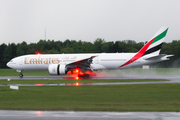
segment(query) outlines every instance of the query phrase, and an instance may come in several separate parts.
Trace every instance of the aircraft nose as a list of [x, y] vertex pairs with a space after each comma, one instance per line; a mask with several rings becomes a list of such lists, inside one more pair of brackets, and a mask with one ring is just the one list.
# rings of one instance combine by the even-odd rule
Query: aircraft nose
[[10, 66], [10, 64], [9, 62], [6, 64], [9, 68]]
[[12, 62], [8, 62], [6, 65], [10, 68], [14, 67], [13, 66], [13, 63]]

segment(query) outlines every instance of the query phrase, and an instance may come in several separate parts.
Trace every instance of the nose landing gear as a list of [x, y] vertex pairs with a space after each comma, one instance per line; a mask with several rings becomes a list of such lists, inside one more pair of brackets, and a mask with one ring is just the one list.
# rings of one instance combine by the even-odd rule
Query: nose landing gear
[[18, 70], [16, 71], [20, 73], [19, 77], [20, 76], [21, 79], [23, 76], [22, 70]]
[[22, 71], [19, 76], [22, 78], [23, 76]]

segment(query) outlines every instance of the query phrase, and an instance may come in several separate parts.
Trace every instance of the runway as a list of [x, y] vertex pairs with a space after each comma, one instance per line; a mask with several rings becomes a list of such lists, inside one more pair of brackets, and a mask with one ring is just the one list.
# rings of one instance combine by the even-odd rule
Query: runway
[[180, 117], [180, 113], [178, 112], [100, 112], [96, 111], [94, 112], [90, 111], [86, 112], [74, 111], [26, 111], [8, 110], [0, 110], [0, 119], [7, 120], [35, 120], [51, 120], [49, 119], [58, 120], [98, 120], [96, 119], [101, 120], [178, 120]]
[[[73, 83], [62, 83], [46, 84], [14, 84], [12, 85], [19, 86], [71, 86], [88, 85], [117, 85], [134, 84], [154, 84], [171, 83], [180, 83], [180, 76], [159, 76], [161, 75], [155, 76], [140, 76], [131, 75], [127, 76], [121, 76], [105, 77], [94, 77], [90, 79], [95, 79], [99, 80], [104, 79], [136, 79], [163, 79], [168, 81], [157, 81], [141, 82], [110, 82], [88, 83], [83, 83], [83, 80], [77, 80], [77, 82]], [[2, 76], [1, 75], [0, 80], [18, 80], [16, 79], [25, 80], [63, 80], [67, 79], [67, 77], [55, 76], [28, 76], [21, 78], [17, 76]], [[11, 84], [0, 84], [0, 86], [9, 86], [13, 84]]]

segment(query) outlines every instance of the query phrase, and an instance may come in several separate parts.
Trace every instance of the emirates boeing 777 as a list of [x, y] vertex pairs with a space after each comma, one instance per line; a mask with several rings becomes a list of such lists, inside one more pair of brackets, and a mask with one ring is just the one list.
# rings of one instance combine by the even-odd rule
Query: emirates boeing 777
[[51, 54], [29, 55], [25, 55], [14, 58], [7, 63], [7, 66], [20, 72], [20, 77], [23, 77], [22, 71], [39, 71], [44, 70], [49, 71], [50, 76], [51, 75], [64, 75], [68, 73], [77, 73], [78, 76], [83, 78], [87, 78], [92, 75], [93, 75], [93, 71], [100, 70], [115, 70], [119, 69], [130, 68], [158, 62], [168, 60], [170, 59], [168, 58], [174, 55], [159, 54], [165, 37], [168, 30], [168, 27], [163, 27], [136, 53], [100, 53], [78, 54]]

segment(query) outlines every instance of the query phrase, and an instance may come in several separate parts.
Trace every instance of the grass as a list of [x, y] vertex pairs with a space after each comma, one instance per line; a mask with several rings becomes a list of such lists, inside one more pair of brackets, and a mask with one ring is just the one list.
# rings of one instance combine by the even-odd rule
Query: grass
[[[23, 75], [26, 76], [50, 76], [48, 72], [49, 71], [23, 71]], [[13, 69], [0, 69], [0, 76], [19, 76], [19, 72], [15, 72], [17, 71]]]
[[27, 87], [20, 87], [19, 91], [14, 90], [10, 90], [9, 87], [0, 87], [0, 109], [9, 110], [65, 110], [70, 109], [68, 110], [83, 111], [180, 111], [180, 84], [150, 84], [148, 85], [112, 85], [100, 86], [96, 85], [92, 86], [49, 86]]

